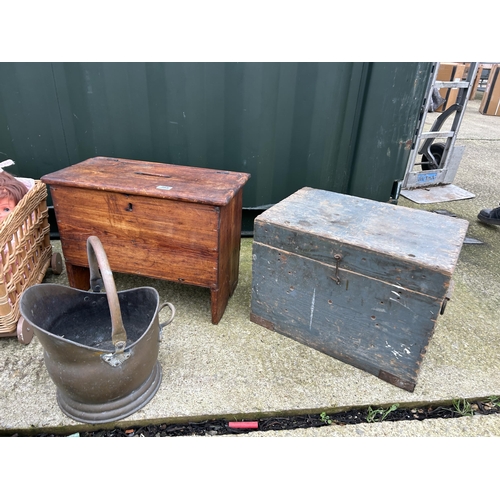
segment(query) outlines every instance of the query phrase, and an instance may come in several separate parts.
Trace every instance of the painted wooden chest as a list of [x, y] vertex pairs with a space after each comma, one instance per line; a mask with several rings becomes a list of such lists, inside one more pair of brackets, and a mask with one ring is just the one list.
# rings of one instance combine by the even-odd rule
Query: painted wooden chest
[[310, 188], [303, 188], [258, 216], [254, 223], [251, 317], [252, 321], [372, 374], [389, 383], [411, 392], [415, 387], [420, 366], [438, 317], [449, 297], [450, 283], [465, 237], [468, 225], [467, 221], [423, 211]]
[[103, 243], [112, 271], [141, 275], [209, 288], [211, 293], [212, 323], [218, 324], [238, 281], [242, 209], [242, 189], [251, 174], [115, 158], [96, 157], [42, 177], [42, 181], [50, 186], [70, 286], [81, 289], [89, 289], [89, 273], [85, 240], [92, 235], [97, 236]]

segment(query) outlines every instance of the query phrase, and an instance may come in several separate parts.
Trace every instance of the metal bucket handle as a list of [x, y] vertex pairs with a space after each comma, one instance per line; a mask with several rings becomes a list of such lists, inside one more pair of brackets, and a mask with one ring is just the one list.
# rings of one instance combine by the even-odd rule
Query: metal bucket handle
[[159, 325], [160, 329], [159, 335], [159, 339], [161, 342], [163, 336], [162, 331], [164, 327], [170, 324], [173, 320], [175, 316], [176, 312], [174, 305], [168, 302], [166, 302], [161, 305], [160, 306], [158, 312], [160, 312], [163, 308], [168, 307], [170, 308], [171, 314], [169, 319]]
[[115, 347], [115, 354], [122, 353], [126, 347], [127, 337], [122, 318], [116, 287], [106, 254], [100, 240], [95, 236], [90, 236], [87, 240], [87, 250], [90, 273], [90, 286], [94, 292], [100, 292], [103, 282], [110, 310], [112, 325], [112, 342]]

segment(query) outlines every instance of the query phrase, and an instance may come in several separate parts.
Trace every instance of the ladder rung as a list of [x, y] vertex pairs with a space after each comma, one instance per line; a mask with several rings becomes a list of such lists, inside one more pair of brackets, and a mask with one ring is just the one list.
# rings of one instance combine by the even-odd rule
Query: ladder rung
[[434, 85], [437, 88], [467, 88], [470, 86], [470, 82], [466, 81], [449, 82], [441, 81], [436, 81]]
[[456, 133], [453, 131], [442, 131], [440, 132], [426, 132], [422, 133], [420, 137], [425, 138], [441, 138], [452, 137]]

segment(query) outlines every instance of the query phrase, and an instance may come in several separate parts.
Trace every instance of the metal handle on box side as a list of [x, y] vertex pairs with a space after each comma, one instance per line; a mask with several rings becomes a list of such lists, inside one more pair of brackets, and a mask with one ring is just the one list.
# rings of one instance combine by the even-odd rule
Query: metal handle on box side
[[171, 315], [169, 319], [166, 321], [160, 324], [159, 339], [161, 342], [162, 338], [162, 331], [164, 327], [170, 324], [173, 320], [175, 316], [176, 311], [174, 305], [168, 302], [165, 302], [160, 306], [159, 311], [160, 311], [165, 307], [169, 307], [171, 311]]

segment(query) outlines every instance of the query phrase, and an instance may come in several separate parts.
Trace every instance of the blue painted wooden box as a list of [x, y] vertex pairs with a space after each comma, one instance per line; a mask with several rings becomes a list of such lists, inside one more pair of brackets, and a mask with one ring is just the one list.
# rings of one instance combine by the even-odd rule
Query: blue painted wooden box
[[468, 228], [467, 221], [433, 213], [310, 188], [303, 188], [258, 216], [254, 224], [251, 314], [252, 321], [372, 374], [402, 389], [413, 391], [417, 381], [418, 371], [439, 315], [448, 299], [450, 283]]

